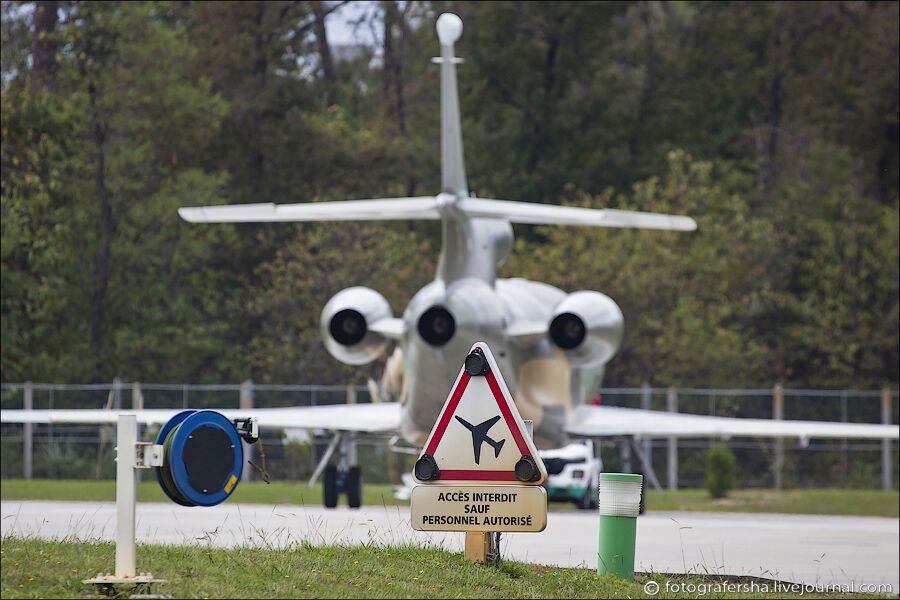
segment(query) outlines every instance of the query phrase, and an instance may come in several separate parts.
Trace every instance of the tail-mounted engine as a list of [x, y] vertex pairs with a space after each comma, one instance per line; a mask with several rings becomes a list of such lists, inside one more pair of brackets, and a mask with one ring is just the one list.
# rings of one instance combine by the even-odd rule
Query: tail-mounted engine
[[610, 298], [602, 293], [591, 291], [578, 291], [570, 294], [559, 303], [555, 309], [549, 326], [549, 335], [553, 343], [562, 350], [573, 365], [584, 366], [595, 366], [607, 363], [615, 354], [622, 340], [624, 325], [623, 315], [617, 304]]
[[352, 287], [340, 291], [327, 302], [322, 311], [320, 321], [321, 333], [327, 350], [336, 359], [347, 364], [361, 365], [373, 362], [385, 349], [389, 340], [381, 334], [371, 330], [372, 325], [382, 319], [391, 319], [392, 315], [389, 303], [380, 293], [365, 287]]

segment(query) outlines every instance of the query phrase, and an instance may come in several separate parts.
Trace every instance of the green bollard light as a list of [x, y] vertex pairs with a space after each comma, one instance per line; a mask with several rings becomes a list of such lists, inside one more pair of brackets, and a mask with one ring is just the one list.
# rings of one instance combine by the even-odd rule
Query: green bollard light
[[633, 579], [636, 535], [636, 520], [639, 510], [643, 476], [639, 474], [601, 473], [599, 477], [599, 490], [598, 499], [600, 519], [600, 533], [597, 571], [598, 575], [612, 574], [618, 578], [630, 581]]

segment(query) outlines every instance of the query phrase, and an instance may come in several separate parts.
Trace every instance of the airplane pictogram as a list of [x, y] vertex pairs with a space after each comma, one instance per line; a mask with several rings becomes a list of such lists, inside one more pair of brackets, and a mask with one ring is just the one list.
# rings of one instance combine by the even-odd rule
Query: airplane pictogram
[[455, 418], [472, 433], [475, 464], [480, 464], [480, 455], [482, 444], [485, 443], [489, 444], [494, 450], [496, 459], [498, 457], [505, 441], [504, 439], [498, 442], [489, 437], [487, 434], [491, 427], [498, 422], [502, 416], [498, 415], [477, 425], [473, 425], [467, 421], [457, 416]]

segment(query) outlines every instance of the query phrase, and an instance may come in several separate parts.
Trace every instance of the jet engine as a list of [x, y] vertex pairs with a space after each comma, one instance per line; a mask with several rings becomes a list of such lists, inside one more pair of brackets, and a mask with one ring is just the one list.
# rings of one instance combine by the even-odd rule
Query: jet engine
[[620, 345], [624, 328], [624, 317], [618, 305], [609, 297], [601, 293], [593, 291], [576, 291], [567, 296], [555, 307], [549, 329], [549, 337], [555, 345], [565, 352], [569, 361], [574, 365], [587, 367], [605, 364], [614, 356]]
[[392, 318], [390, 306], [386, 299], [379, 293], [369, 288], [357, 286], [341, 290], [328, 301], [322, 311], [320, 321], [321, 333], [327, 350], [336, 359], [349, 365], [361, 365], [373, 362], [385, 349], [389, 340], [381, 334], [371, 330], [372, 325], [380, 320]]

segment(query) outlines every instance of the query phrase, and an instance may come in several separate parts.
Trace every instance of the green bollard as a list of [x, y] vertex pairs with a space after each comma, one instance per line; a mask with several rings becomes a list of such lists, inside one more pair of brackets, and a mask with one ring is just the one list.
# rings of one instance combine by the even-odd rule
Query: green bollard
[[636, 521], [639, 511], [641, 491], [643, 476], [638, 474], [600, 473], [598, 500], [600, 517], [600, 533], [597, 571], [598, 575], [612, 574], [618, 578], [630, 581], [633, 579], [636, 532]]

